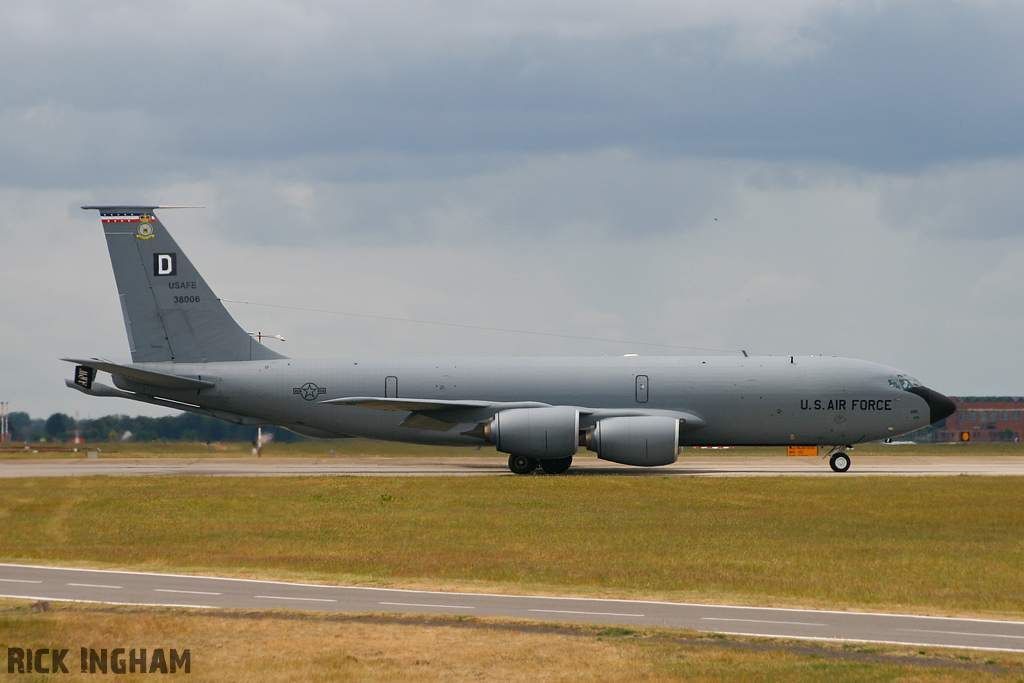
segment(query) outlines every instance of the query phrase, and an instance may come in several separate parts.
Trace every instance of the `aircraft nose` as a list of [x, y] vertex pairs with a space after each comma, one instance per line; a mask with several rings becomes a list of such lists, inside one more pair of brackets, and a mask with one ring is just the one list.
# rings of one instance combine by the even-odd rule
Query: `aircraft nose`
[[922, 397], [928, 404], [930, 411], [930, 424], [933, 424], [950, 416], [956, 411], [956, 407], [952, 400], [940, 393], [925, 387], [915, 387], [908, 390]]

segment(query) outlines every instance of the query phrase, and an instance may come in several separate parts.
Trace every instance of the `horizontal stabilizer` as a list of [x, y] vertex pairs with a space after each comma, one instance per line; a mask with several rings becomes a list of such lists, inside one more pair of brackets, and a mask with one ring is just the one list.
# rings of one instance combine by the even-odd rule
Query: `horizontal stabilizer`
[[103, 384], [99, 382], [94, 382], [87, 388], [71, 380], [65, 380], [66, 386], [77, 390], [92, 396], [106, 397], [133, 398], [134, 394]]
[[106, 372], [139, 383], [169, 389], [201, 389], [215, 386], [214, 382], [200, 379], [146, 370], [136, 367], [117, 364], [103, 359], [77, 359], [63, 358], [62, 360], [93, 369]]

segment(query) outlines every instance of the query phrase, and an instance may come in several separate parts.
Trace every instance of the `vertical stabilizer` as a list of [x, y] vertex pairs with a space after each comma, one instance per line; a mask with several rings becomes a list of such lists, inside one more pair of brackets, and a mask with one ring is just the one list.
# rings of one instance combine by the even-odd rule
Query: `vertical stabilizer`
[[88, 206], [83, 209], [99, 210], [113, 268], [133, 362], [204, 362], [278, 359], [284, 357], [257, 342], [237, 324], [155, 215], [153, 206]]

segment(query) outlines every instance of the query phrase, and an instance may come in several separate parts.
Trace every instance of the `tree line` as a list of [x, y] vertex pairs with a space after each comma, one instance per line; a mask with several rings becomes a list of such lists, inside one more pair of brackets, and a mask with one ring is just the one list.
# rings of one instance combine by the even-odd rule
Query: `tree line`
[[[211, 442], [227, 441], [236, 442], [255, 442], [258, 428], [237, 425], [210, 417], [188, 413], [173, 416], [156, 417], [113, 415], [79, 421], [78, 428], [80, 436], [87, 442], [127, 441], [136, 442], [168, 441]], [[75, 419], [63, 413], [55, 413], [45, 419], [31, 417], [27, 412], [12, 412], [9, 416], [11, 440], [21, 442], [38, 442], [42, 441], [63, 442], [71, 441], [75, 435]], [[307, 438], [284, 429], [273, 429], [275, 442], [289, 442], [307, 440]]]

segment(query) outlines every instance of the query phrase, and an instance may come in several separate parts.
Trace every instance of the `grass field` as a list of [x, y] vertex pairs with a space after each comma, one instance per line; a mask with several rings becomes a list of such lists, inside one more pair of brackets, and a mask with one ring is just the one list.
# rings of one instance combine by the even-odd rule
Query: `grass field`
[[[1012, 477], [862, 478], [843, 477], [727, 479], [538, 476], [524, 477], [73, 478], [0, 480], [0, 560], [489, 592], [525, 592], [894, 611], [1024, 619], [1024, 485]], [[551, 680], [652, 681], [1024, 681], [1024, 656], [938, 649], [927, 652], [886, 646], [793, 643], [658, 630], [527, 624], [506, 620], [332, 616], [295, 613], [113, 608], [60, 604], [43, 614], [30, 614], [25, 601], [0, 599], [0, 647], [190, 647], [193, 667], [186, 680], [317, 681]], [[390, 456], [470, 456], [494, 452], [347, 440], [269, 445], [264, 457]], [[251, 457], [248, 444], [99, 444], [103, 457]], [[1024, 455], [1019, 446], [970, 444], [947, 446], [864, 446], [854, 455]], [[731, 451], [683, 451], [700, 456], [782, 455], [781, 449], [739, 449]], [[0, 457], [83, 457], [83, 453], [21, 453], [0, 452]], [[74, 649], [65, 680], [94, 679], [79, 673]]]
[[[176, 676], [189, 681], [435, 681], [439, 680], [566, 681], [589, 680], [599, 681], [818, 682], [914, 681], [924, 683], [962, 681], [1020, 681], [1024, 675], [1024, 657], [1002, 653], [927, 651], [881, 646], [780, 643], [651, 629], [633, 630], [472, 619], [338, 617], [279, 612], [200, 611], [64, 605], [37, 615], [11, 600], [0, 600], [0, 646], [70, 649], [65, 662], [70, 673], [52, 677], [58, 680], [95, 680], [98, 674], [80, 674], [78, 648], [160, 648], [190, 651], [190, 673]], [[117, 675], [118, 680], [149, 680], [152, 675]], [[25, 675], [11, 680], [46, 680], [41, 676]]]
[[441, 478], [211, 478], [134, 478], [0, 479], [0, 556], [3, 560], [195, 572], [381, 585], [828, 607], [1021, 618], [1024, 612], [1024, 489], [1017, 477], [689, 479], [612, 477]]

